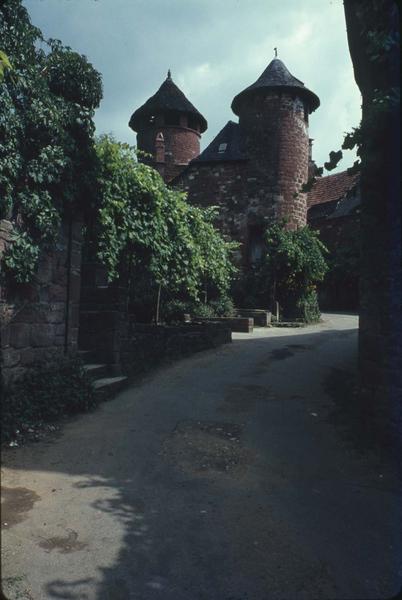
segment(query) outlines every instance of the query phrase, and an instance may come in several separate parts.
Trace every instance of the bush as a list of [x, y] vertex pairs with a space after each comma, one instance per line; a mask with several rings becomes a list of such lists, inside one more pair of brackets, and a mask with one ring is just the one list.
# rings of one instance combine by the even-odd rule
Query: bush
[[42, 422], [53, 421], [63, 415], [73, 414], [90, 410], [96, 405], [96, 399], [91, 381], [80, 360], [75, 357], [61, 357], [49, 363], [38, 363], [17, 382], [7, 387], [4, 391], [2, 403], [2, 441], [10, 440], [20, 428]]
[[226, 296], [224, 296], [210, 302], [210, 307], [214, 310], [215, 316], [222, 317], [231, 317], [235, 316], [235, 308], [232, 299]]
[[233, 302], [228, 296], [222, 296], [206, 304], [201, 302], [186, 301], [175, 299], [176, 300], [171, 300], [162, 306], [162, 316], [164, 321], [168, 323], [174, 323], [183, 322], [183, 315], [187, 313], [196, 318], [230, 317], [235, 315], [235, 310]]
[[304, 322], [309, 323], [318, 322], [321, 315], [319, 306], [317, 293], [315, 289], [310, 289], [301, 296], [298, 301], [297, 305], [298, 311], [300, 315]]
[[196, 318], [213, 318], [217, 316], [214, 309], [210, 304], [200, 303], [194, 303], [191, 307], [191, 315]]
[[162, 306], [162, 320], [168, 323], [179, 323], [183, 322], [183, 315], [186, 313], [191, 313], [191, 307], [190, 303], [180, 300], [171, 300]]

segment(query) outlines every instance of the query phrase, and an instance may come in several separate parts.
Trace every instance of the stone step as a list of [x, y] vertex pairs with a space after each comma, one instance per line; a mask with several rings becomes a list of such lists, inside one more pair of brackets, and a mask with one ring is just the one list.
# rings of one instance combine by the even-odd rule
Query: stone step
[[95, 363], [97, 362], [96, 352], [92, 350], [80, 349], [77, 353], [78, 357], [81, 359], [84, 364]]
[[107, 377], [101, 378], [94, 380], [93, 385], [97, 396], [99, 400], [104, 400], [115, 394], [123, 388], [128, 381], [128, 377], [124, 376], [118, 376], [116, 377]]
[[92, 363], [85, 363], [84, 366], [84, 370], [94, 379], [99, 379], [105, 377], [109, 374], [109, 369], [108, 365], [104, 364], [94, 363], [90, 362]]

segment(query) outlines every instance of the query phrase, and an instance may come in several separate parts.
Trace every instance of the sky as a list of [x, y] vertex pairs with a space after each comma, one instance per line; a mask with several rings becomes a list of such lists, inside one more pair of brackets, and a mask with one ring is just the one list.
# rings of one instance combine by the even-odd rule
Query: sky
[[[274, 57], [274, 47], [278, 47], [278, 56], [285, 64], [291, 73], [319, 96], [322, 105], [310, 116], [310, 136], [313, 140], [313, 157], [319, 167], [327, 160], [329, 152], [341, 148], [344, 133], [359, 125], [361, 114], [361, 96], [355, 83], [347, 42], [342, 0], [195, 0], [23, 0], [34, 25], [39, 27], [45, 36], [59, 39], [74, 50], [86, 55], [88, 59], [103, 76], [104, 98], [95, 116], [96, 133], [112, 133], [119, 140], [135, 145], [135, 134], [127, 127], [131, 114], [158, 90], [170, 67], [173, 80], [208, 121], [208, 129], [202, 136], [201, 149], [205, 148], [229, 120], [238, 121], [230, 108], [233, 97], [256, 80]], [[356, 158], [353, 152], [346, 151], [337, 171], [350, 167]]]

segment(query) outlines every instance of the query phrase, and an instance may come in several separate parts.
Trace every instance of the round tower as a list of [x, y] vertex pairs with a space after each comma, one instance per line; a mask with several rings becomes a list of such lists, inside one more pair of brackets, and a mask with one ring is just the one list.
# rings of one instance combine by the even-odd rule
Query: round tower
[[153, 157], [140, 159], [154, 167], [159, 171], [166, 182], [170, 181], [180, 173], [191, 160], [199, 155], [201, 134], [207, 129], [207, 121], [186, 97], [173, 81], [169, 69], [167, 77], [156, 93], [134, 112], [129, 121], [130, 128], [137, 132], [137, 148]]
[[261, 201], [272, 207], [271, 216], [276, 220], [286, 218], [289, 228], [295, 228], [306, 224], [306, 194], [300, 192], [300, 188], [308, 179], [309, 155], [309, 143], [308, 126], [309, 116], [320, 104], [319, 98], [290, 73], [282, 61], [275, 57], [257, 81], [238, 94], [234, 99], [231, 106], [234, 113], [239, 116], [239, 121], [243, 150], [250, 160], [250, 181], [254, 181], [254, 185]]

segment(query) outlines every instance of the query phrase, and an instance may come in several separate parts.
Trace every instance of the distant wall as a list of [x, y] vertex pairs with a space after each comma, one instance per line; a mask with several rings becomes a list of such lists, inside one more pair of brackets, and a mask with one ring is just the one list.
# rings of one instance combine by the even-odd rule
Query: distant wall
[[[35, 362], [46, 359], [65, 352], [74, 352], [77, 348], [79, 316], [80, 286], [81, 273], [82, 221], [77, 214], [71, 228], [68, 219], [63, 220], [55, 248], [51, 254], [44, 253], [40, 256], [39, 267], [33, 282], [28, 284], [7, 283], [0, 288], [0, 324], [1, 328], [0, 351], [1, 370], [4, 382], [7, 383], [19, 378]], [[13, 227], [11, 222], [3, 220], [0, 224], [0, 259], [10, 242]]]
[[[329, 250], [329, 261], [334, 253], [341, 253], [353, 248], [357, 249], [360, 232], [360, 214], [356, 213], [339, 218], [325, 218], [315, 219], [308, 224], [313, 228], [318, 231], [320, 239]], [[319, 305], [322, 310], [339, 310], [343, 311], [350, 310], [357, 311], [359, 307], [359, 272], [358, 267], [353, 272], [344, 272], [342, 275], [335, 278], [329, 272], [323, 283], [319, 285]]]

